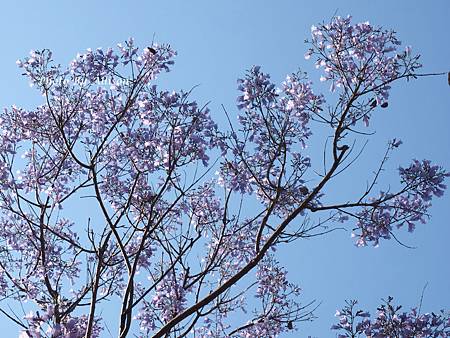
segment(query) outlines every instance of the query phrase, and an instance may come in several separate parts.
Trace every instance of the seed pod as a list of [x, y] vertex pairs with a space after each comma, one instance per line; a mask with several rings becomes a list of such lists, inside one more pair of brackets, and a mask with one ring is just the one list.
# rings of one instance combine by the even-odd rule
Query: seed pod
[[303, 186], [299, 188], [300, 193], [303, 195], [305, 195], [309, 194], [309, 191], [307, 187], [305, 186]]
[[382, 108], [387, 108], [388, 106], [388, 102], [383, 102], [381, 105]]

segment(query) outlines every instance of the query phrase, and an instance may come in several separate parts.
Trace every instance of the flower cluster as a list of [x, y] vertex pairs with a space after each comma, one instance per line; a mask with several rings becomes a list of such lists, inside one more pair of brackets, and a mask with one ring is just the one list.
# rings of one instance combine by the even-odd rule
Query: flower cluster
[[337, 16], [329, 23], [311, 27], [312, 36], [311, 47], [304, 57], [308, 59], [313, 55], [317, 56], [316, 67], [324, 69], [325, 74], [321, 77], [321, 81], [331, 81], [331, 92], [340, 87], [352, 92], [356, 89], [363, 91], [373, 90], [379, 102], [385, 102], [389, 96], [389, 83], [400, 76], [407, 75], [412, 75], [413, 71], [422, 66], [417, 62], [418, 56], [411, 56], [411, 47], [406, 47], [405, 52], [399, 52], [398, 47], [401, 43], [397, 38], [394, 31], [375, 27], [368, 22], [352, 24], [350, 16], [344, 18]]
[[110, 75], [110, 73], [114, 72], [119, 63], [119, 57], [112, 48], [108, 48], [105, 52], [102, 48], [98, 48], [94, 51], [89, 48], [85, 53], [77, 55], [76, 59], [73, 60], [70, 65], [70, 70], [74, 78], [82, 79], [90, 82], [94, 82]]
[[152, 300], [152, 307], [159, 312], [160, 316], [159, 317], [165, 322], [170, 320], [184, 309], [186, 301], [186, 296], [187, 290], [183, 287], [182, 283], [184, 279], [183, 275], [175, 275], [175, 273], [170, 273], [157, 285], [155, 294]]
[[[275, 211], [280, 214], [285, 214], [307, 195], [308, 190], [301, 178], [310, 165], [308, 157], [301, 154], [299, 150], [304, 150], [307, 141], [311, 134], [309, 126], [311, 115], [317, 113], [324, 101], [322, 96], [314, 94], [311, 88], [311, 83], [300, 73], [295, 73], [288, 76], [279, 89], [271, 82], [268, 74], [262, 72], [259, 66], [254, 66], [246, 75], [244, 79], [238, 80], [238, 88], [241, 94], [238, 98], [238, 108], [243, 111], [239, 116], [241, 139], [234, 132], [231, 137], [232, 142], [230, 146], [233, 157], [223, 162], [219, 175], [219, 183], [230, 189], [244, 194], [256, 192], [259, 199], [264, 203], [271, 203], [275, 198], [278, 202]], [[288, 174], [291, 178], [284, 180], [279, 178]]]
[[414, 160], [412, 164], [407, 168], [399, 167], [399, 172], [402, 182], [405, 186], [400, 193], [396, 194], [381, 192], [379, 197], [369, 199], [367, 206], [363, 207], [356, 215], [358, 220], [357, 224], [358, 234], [353, 233], [353, 237], [357, 237], [357, 246], [365, 246], [369, 241], [378, 246], [380, 238], [389, 239], [392, 237], [393, 226], [395, 225], [399, 228], [406, 224], [409, 232], [414, 232], [416, 222], [425, 223], [428, 216], [428, 209], [430, 209], [432, 196], [441, 197], [446, 187], [443, 180], [450, 175], [437, 165], [432, 165], [430, 161], [426, 160], [422, 161]]
[[148, 269], [151, 267], [154, 256], [156, 249], [156, 247], [152, 244], [150, 240], [143, 240], [142, 236], [133, 236], [130, 240], [125, 248], [126, 252], [131, 256], [135, 256], [139, 252], [139, 256], [137, 266], [137, 270], [138, 272], [141, 268]]
[[224, 318], [224, 314], [218, 312], [213, 320], [210, 316], [204, 318], [201, 324], [197, 325], [194, 331], [196, 337], [203, 338], [218, 337], [227, 336], [226, 332], [230, 325], [225, 324]]
[[[38, 226], [34, 225], [38, 222], [32, 214], [26, 214], [28, 222], [23, 220], [20, 216], [11, 213], [1, 218], [3, 226], [0, 232], [0, 236], [4, 250], [1, 251], [0, 256], [4, 270], [2, 268], [0, 287], [13, 286], [21, 290], [23, 294], [12, 294], [14, 298], [36, 300], [46, 298], [48, 294], [45, 288], [40, 287], [40, 282], [47, 277], [52, 283], [61, 280], [73, 282], [79, 275], [81, 262], [79, 258], [74, 257], [75, 247], [79, 242], [77, 234], [71, 229], [73, 225], [66, 219], [62, 218], [53, 225], [48, 227], [49, 231], [41, 235]], [[45, 249], [45, 260], [42, 254], [41, 245], [42, 241]], [[23, 274], [15, 277], [14, 271], [20, 270]], [[1, 289], [2, 293], [7, 293], [8, 289]], [[9, 283], [5, 282], [9, 279]]]
[[4, 296], [8, 294], [7, 293], [9, 289], [8, 281], [3, 268], [0, 268], [0, 296]]
[[187, 301], [186, 297], [189, 291], [182, 285], [185, 278], [183, 273], [178, 274], [172, 270], [157, 284], [156, 289], [151, 301], [144, 301], [135, 319], [139, 320], [140, 324], [140, 330], [147, 334], [156, 328], [158, 322], [165, 323], [169, 321], [179, 313], [184, 310]]
[[437, 197], [442, 197], [444, 192], [447, 187], [444, 183], [445, 178], [450, 176], [450, 173], [446, 172], [443, 168], [437, 165], [432, 165], [429, 160], [417, 161], [419, 160], [414, 160], [412, 164], [407, 168], [400, 167], [399, 170], [401, 181], [411, 188], [411, 191], [425, 201], [429, 201], [432, 199], [433, 195]]
[[17, 60], [16, 65], [24, 70], [24, 74], [29, 78], [31, 86], [35, 85], [39, 88], [44, 92], [54, 83], [61, 79], [62, 74], [59, 66], [50, 66], [52, 62], [52, 51], [45, 49], [40, 51], [36, 50], [31, 50], [28, 57], [27, 57], [22, 60]]
[[156, 327], [155, 319], [155, 315], [153, 311], [150, 310], [152, 306], [150, 303], [145, 300], [144, 300], [140, 309], [138, 313], [134, 318], [134, 319], [139, 321], [139, 327], [141, 331], [142, 332], [146, 335], [148, 336]]
[[346, 306], [341, 310], [336, 312], [339, 322], [331, 327], [332, 330], [340, 331], [339, 338], [352, 337], [358, 337], [362, 335], [369, 337], [418, 337], [422, 338], [429, 337], [448, 337], [450, 334], [450, 315], [442, 310], [440, 314], [430, 313], [420, 314], [417, 309], [413, 309], [409, 312], [400, 312], [402, 306], [395, 306], [392, 302], [394, 298], [390, 297], [385, 303], [379, 307], [376, 318], [370, 320], [370, 313], [360, 310], [354, 310], [358, 301], [348, 301]]
[[[32, 311], [25, 316], [25, 320], [28, 322], [29, 328], [20, 332], [19, 338], [38, 338], [42, 337], [42, 332], [52, 337], [59, 338], [80, 338], [85, 337], [87, 328], [87, 315], [82, 315], [78, 317], [73, 317], [67, 316], [58, 324], [52, 324], [48, 321], [54, 316], [55, 307], [49, 304], [42, 315], [39, 311], [34, 312]], [[99, 324], [100, 319], [96, 317], [90, 337], [95, 338], [99, 337], [103, 327]]]
[[156, 87], [151, 87], [139, 96], [135, 105], [129, 108], [130, 117], [123, 120], [120, 130], [104, 150], [100, 159], [105, 166], [101, 188], [105, 194], [116, 207], [126, 204], [129, 195], [134, 187], [133, 199], [138, 211], [152, 204], [152, 196], [157, 196], [158, 190], [155, 186], [151, 187], [148, 183], [152, 177], [159, 182], [161, 186], [165, 186], [166, 174], [171, 172], [174, 177], [175, 171], [190, 164], [200, 162], [206, 167], [209, 162], [209, 151], [219, 147], [223, 148], [222, 142], [218, 135], [217, 126], [211, 119], [208, 108], [202, 108], [194, 101], [189, 100], [189, 93], [179, 92], [158, 91]]
[[224, 217], [224, 208], [221, 199], [218, 198], [214, 190], [215, 186], [214, 182], [208, 182], [189, 193], [188, 193], [186, 199], [181, 207], [185, 213], [189, 216], [190, 221], [195, 227], [198, 232], [203, 232], [210, 233], [215, 227]]
[[[231, 221], [223, 228], [221, 222], [217, 222], [214, 227], [208, 226], [204, 231], [203, 235], [207, 240], [205, 244], [207, 251], [204, 258], [204, 266], [215, 266], [218, 271], [218, 282], [220, 283], [229, 279], [237, 271], [250, 261], [254, 257], [255, 253], [254, 239], [256, 235], [258, 227], [258, 222], [254, 220], [245, 219], [241, 222]], [[221, 261], [221, 265], [216, 263]]]
[[248, 324], [251, 324], [239, 333], [239, 337], [247, 338], [248, 337], [275, 337], [286, 331], [293, 330], [294, 328], [292, 323], [298, 321], [301, 316], [300, 312], [301, 306], [294, 300], [289, 297], [292, 295], [296, 297], [300, 294], [300, 288], [293, 284], [288, 282], [287, 277], [287, 271], [280, 267], [278, 262], [269, 255], [261, 264], [258, 268], [256, 276], [258, 284], [256, 292], [256, 298], [260, 299], [264, 312], [254, 320]]
[[259, 66], [255, 66], [247, 73], [245, 79], [238, 79], [238, 89], [243, 94], [238, 97], [238, 108], [243, 110], [244, 114], [239, 116], [239, 120], [242, 130], [248, 134], [248, 138], [258, 151], [268, 150], [280, 143], [280, 138], [284, 138], [287, 146], [300, 142], [304, 142], [311, 134], [308, 124], [311, 113], [318, 111], [323, 102], [323, 97], [314, 94], [311, 85], [302, 74], [296, 73], [287, 76], [279, 90], [270, 80], [270, 76], [262, 72]]
[[[336, 15], [329, 23], [311, 27], [312, 38], [310, 42], [311, 47], [305, 55], [306, 60], [315, 57], [316, 63], [316, 68], [323, 68], [324, 72], [319, 81], [330, 82], [330, 91], [340, 90], [340, 103], [344, 105], [351, 103], [351, 107], [346, 113], [345, 120], [347, 125], [354, 125], [357, 121], [362, 120], [368, 126], [372, 110], [379, 106], [385, 109], [388, 105], [389, 94], [391, 83], [397, 79], [414, 77], [416, 70], [422, 66], [418, 61], [420, 55], [413, 55], [409, 45], [403, 51], [398, 49], [401, 44], [394, 31], [376, 27], [367, 22], [353, 24], [350, 16], [344, 18]], [[359, 98], [363, 96], [369, 96], [367, 100]]]
[[[101, 48], [97, 48], [95, 51], [88, 49], [84, 54], [78, 54], [76, 59], [71, 62], [70, 70], [73, 77], [72, 80], [80, 84], [103, 83], [107, 78], [114, 87], [119, 90], [121, 82], [119, 78], [115, 76], [119, 62], [124, 66], [132, 63], [136, 68], [136, 72], [139, 77], [139, 83], [144, 84], [155, 79], [158, 74], [162, 71], [169, 71], [170, 67], [174, 63], [172, 59], [176, 54], [168, 45], [159, 46], [155, 45], [145, 48], [140, 52], [138, 47], [135, 46], [134, 39], [130, 38], [123, 44], [118, 44], [118, 53], [110, 48], [105, 51]], [[128, 80], [125, 84], [133, 84], [133, 81], [128, 83]]]
[[236, 297], [234, 301], [228, 301], [218, 306], [215, 312], [205, 317], [202, 324], [199, 324], [195, 329], [195, 334], [202, 338], [213, 337], [251, 338], [266, 337], [277, 337], [281, 334], [296, 329], [294, 325], [298, 321], [311, 319], [311, 312], [307, 311], [295, 299], [300, 295], [300, 288], [291, 283], [287, 279], [287, 272], [275, 259], [273, 255], [268, 255], [260, 264], [256, 273], [256, 284], [255, 297], [260, 303], [260, 308], [253, 309], [254, 317], [236, 328], [227, 321], [227, 317], [234, 311], [243, 311], [243, 313], [248, 313], [248, 305], [244, 297]]
[[238, 97], [238, 108], [241, 109], [251, 110], [259, 107], [269, 105], [275, 102], [276, 97], [275, 86], [270, 80], [270, 75], [262, 72], [260, 66], [252, 67], [245, 79], [238, 79], [238, 88], [242, 93], [242, 95]]

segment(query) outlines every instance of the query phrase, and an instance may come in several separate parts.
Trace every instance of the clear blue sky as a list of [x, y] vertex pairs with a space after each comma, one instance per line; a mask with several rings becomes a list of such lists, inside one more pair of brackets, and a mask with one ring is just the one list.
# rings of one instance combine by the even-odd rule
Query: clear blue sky
[[[165, 85], [177, 89], [201, 85], [195, 92], [199, 101], [209, 101], [214, 117], [223, 122], [220, 104], [224, 104], [235, 116], [236, 79], [253, 64], [259, 64], [278, 81], [299, 67], [308, 72], [311, 79], [318, 83], [319, 73], [303, 57], [306, 50], [304, 39], [309, 37], [311, 25], [330, 18], [336, 11], [339, 15], [352, 14], [357, 21], [365, 21], [395, 29], [402, 41], [421, 53], [424, 72], [450, 71], [449, 17], [450, 4], [449, 0], [431, 1], [333, 1], [182, 1], [80, 1], [5, 1], [0, 4], [0, 30], [2, 49], [0, 56], [0, 106], [16, 105], [30, 108], [40, 100], [14, 63], [31, 49], [51, 48], [58, 63], [66, 64], [79, 52], [89, 47], [109, 47], [133, 35], [138, 45], [145, 46], [154, 40], [169, 43], [179, 52], [173, 72], [163, 76]], [[281, 259], [289, 269], [289, 277], [303, 287], [303, 301], [315, 299], [323, 303], [316, 313], [320, 318], [301, 327], [294, 337], [335, 337], [329, 329], [334, 319], [334, 311], [349, 298], [358, 298], [362, 305], [373, 311], [380, 302], [380, 298], [390, 295], [408, 308], [417, 305], [423, 286], [428, 282], [423, 307], [425, 311], [450, 308], [450, 225], [450, 192], [443, 198], [435, 202], [432, 209], [433, 219], [411, 235], [403, 231], [400, 236], [404, 242], [418, 248], [411, 251], [393, 242], [383, 242], [380, 248], [355, 248], [348, 232], [338, 232], [308, 241], [298, 242], [280, 251]], [[374, 167], [388, 138], [400, 137], [405, 143], [391, 159], [390, 170], [413, 159], [428, 158], [450, 169], [450, 90], [444, 76], [397, 84], [392, 92], [390, 106], [375, 117], [373, 127], [378, 132], [370, 140], [366, 154], [351, 175], [344, 176], [337, 187], [327, 193], [345, 197], [365, 183], [365, 179]], [[1, 337], [17, 337], [17, 329], [8, 321], [0, 317]], [[320, 150], [323, 141], [310, 146]]]

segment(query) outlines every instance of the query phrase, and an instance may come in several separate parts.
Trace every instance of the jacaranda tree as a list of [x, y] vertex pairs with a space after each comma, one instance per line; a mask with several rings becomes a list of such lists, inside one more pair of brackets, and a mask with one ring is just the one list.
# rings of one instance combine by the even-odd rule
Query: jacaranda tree
[[[415, 160], [398, 168], [399, 186], [375, 192], [389, 156], [402, 142], [397, 139], [391, 140], [364, 193], [334, 204], [323, 190], [331, 191], [335, 176], [357, 163], [358, 151], [355, 140], [369, 136], [363, 131], [380, 110], [388, 107], [391, 84], [419, 77], [419, 56], [401, 45], [394, 32], [365, 23], [353, 24], [350, 18], [335, 17], [328, 23], [314, 26], [305, 58], [314, 60], [316, 67], [324, 70], [320, 80], [330, 84], [330, 100], [312, 90], [313, 85], [301, 71], [290, 75], [277, 87], [258, 65], [251, 68], [238, 82], [238, 121], [226, 110], [214, 113], [228, 117], [228, 128], [218, 129], [207, 106], [192, 101], [192, 91], [161, 91], [155, 83], [158, 75], [171, 69], [175, 53], [169, 45], [152, 45], [139, 50], [131, 39], [114, 49], [96, 49], [78, 55], [67, 68], [54, 63], [50, 50], [32, 51], [29, 56], [16, 63], [42, 95], [43, 104], [30, 110], [13, 106], [0, 113], [0, 157], [1, 210], [0, 293], [9, 310], [0, 311], [19, 326], [20, 337], [100, 337], [112, 326], [119, 337], [274, 337], [297, 328], [301, 321], [313, 319], [314, 304], [299, 302], [300, 288], [287, 280], [286, 271], [277, 260], [275, 249], [287, 243], [330, 232], [337, 224], [351, 228], [357, 246], [378, 245], [427, 220], [432, 198], [443, 196], [447, 171], [427, 160]], [[340, 337], [448, 337], [450, 326], [447, 313], [425, 314], [416, 309], [404, 313], [389, 297], [372, 319], [351, 300], [337, 315], [340, 322], [331, 328], [339, 331]], [[307, 151], [314, 125], [328, 128], [329, 141], [323, 152], [322, 172], [315, 171]]]

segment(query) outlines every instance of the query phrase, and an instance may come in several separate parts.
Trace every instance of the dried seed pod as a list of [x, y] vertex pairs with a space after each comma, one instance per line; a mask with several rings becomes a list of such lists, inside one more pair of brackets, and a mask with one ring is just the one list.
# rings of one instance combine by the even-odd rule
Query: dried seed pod
[[377, 101], [374, 97], [370, 102], [370, 106], [373, 108], [375, 108], [377, 105]]

